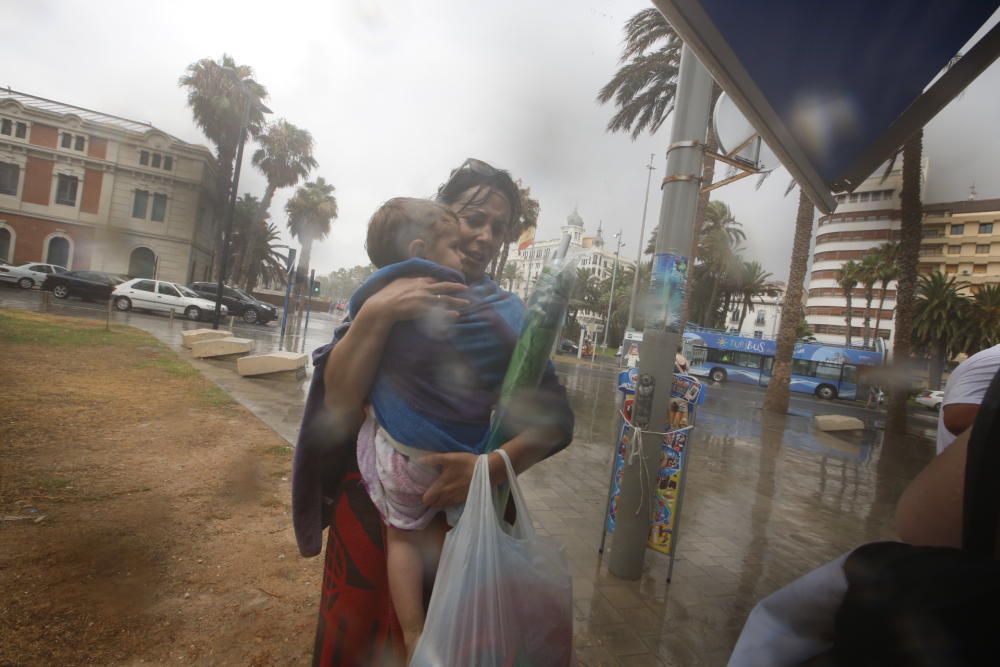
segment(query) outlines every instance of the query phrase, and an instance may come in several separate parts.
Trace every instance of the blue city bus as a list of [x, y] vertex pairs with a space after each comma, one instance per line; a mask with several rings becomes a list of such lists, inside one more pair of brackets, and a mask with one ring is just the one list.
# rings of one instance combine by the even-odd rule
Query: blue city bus
[[[689, 361], [691, 375], [707, 377], [716, 382], [730, 381], [766, 387], [770, 379], [776, 348], [776, 340], [750, 337], [689, 327], [684, 333], [684, 351]], [[865, 350], [836, 345], [796, 342], [793, 357], [790, 391], [812, 394], [824, 399], [858, 399], [858, 385], [864, 383], [864, 373], [870, 368], [881, 366], [885, 360], [885, 351], [881, 339], [876, 339], [875, 350]]]

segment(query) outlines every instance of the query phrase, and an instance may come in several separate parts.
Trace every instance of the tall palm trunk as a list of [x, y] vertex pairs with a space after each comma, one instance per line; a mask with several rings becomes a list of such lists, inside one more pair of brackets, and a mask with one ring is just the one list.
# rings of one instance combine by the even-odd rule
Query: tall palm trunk
[[914, 134], [903, 146], [903, 166], [901, 200], [901, 238], [899, 244], [895, 332], [893, 348], [894, 383], [891, 389], [887, 411], [887, 430], [902, 432], [906, 430], [906, 402], [910, 388], [913, 312], [921, 236], [922, 205], [920, 198], [922, 146], [923, 129]]
[[717, 308], [716, 304], [718, 297], [719, 280], [717, 275], [712, 274], [712, 285], [709, 299], [705, 308], [702, 320], [702, 326], [709, 328], [713, 328], [716, 326]]
[[293, 302], [297, 304], [302, 294], [303, 286], [305, 286], [306, 294], [311, 297], [311, 285], [309, 285], [309, 273], [313, 240], [311, 237], [303, 235], [300, 239], [302, 250], [298, 264], [298, 268], [296, 274], [302, 277], [302, 282], [296, 281], [293, 289], [294, 297]]
[[853, 317], [852, 300], [852, 295], [853, 289], [845, 290], [846, 308], [846, 313], [845, 318], [847, 326], [845, 339], [847, 348], [852, 347], [852, 321]]
[[792, 358], [796, 339], [796, 334], [802, 315], [802, 304], [803, 288], [809, 257], [809, 251], [813, 225], [814, 206], [805, 193], [801, 189], [796, 220], [788, 284], [781, 310], [781, 315], [772, 374], [768, 385], [763, 407], [767, 411], [784, 415], [788, 409]]
[[221, 268], [221, 259], [225, 250], [223, 246], [224, 241], [223, 234], [230, 196], [233, 167], [235, 156], [235, 149], [219, 146], [217, 160], [218, 172], [216, 177], [215, 196], [213, 215], [215, 223], [216, 241], [215, 245], [216, 251], [213, 258], [212, 273], [215, 280], [219, 280]]
[[866, 298], [866, 302], [864, 311], [863, 332], [863, 348], [868, 349], [871, 336], [871, 322], [870, 311], [872, 302], [874, 298], [873, 290], [866, 290], [865, 294]]
[[872, 347], [875, 348], [874, 342], [879, 336], [880, 325], [884, 303], [886, 296], [886, 287], [887, 281], [882, 281], [878, 310], [876, 314], [876, 319], [872, 343]]
[[249, 289], [249, 280], [251, 272], [251, 265], [254, 260], [253, 253], [259, 238], [259, 232], [264, 226], [264, 221], [271, 204], [277, 186], [269, 181], [262, 199], [259, 205], [253, 220], [247, 231], [245, 242], [242, 248], [241, 256], [237, 260], [237, 270], [235, 274], [235, 282], [245, 285]]

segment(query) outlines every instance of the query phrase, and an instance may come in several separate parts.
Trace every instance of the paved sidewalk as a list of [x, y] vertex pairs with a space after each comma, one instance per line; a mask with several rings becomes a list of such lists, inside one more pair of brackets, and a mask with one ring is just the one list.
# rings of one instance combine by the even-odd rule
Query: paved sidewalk
[[[932, 456], [934, 444], [926, 438], [885, 439], [878, 427], [882, 414], [839, 403], [796, 398], [792, 417], [770, 417], [758, 409], [763, 393], [733, 386], [711, 387], [694, 431], [673, 582], [666, 584], [667, 557], [648, 550], [642, 580], [628, 583], [612, 577], [598, 552], [609, 478], [614, 426], [614, 369], [559, 363], [577, 417], [575, 441], [566, 451], [526, 472], [522, 480], [535, 521], [542, 531], [559, 537], [566, 546], [573, 574], [576, 641], [581, 664], [589, 666], [724, 665], [746, 616], [755, 602], [780, 586], [861, 543], [892, 536], [893, 507], [904, 486]], [[192, 364], [289, 441], [294, 442], [307, 382], [239, 378], [233, 362], [191, 360]], [[868, 426], [862, 435], [836, 436], [813, 431], [811, 414], [818, 411], [861, 413]], [[140, 316], [128, 322], [179, 348], [180, 331], [194, 324]], [[329, 338], [333, 322], [318, 324], [307, 342], [308, 350]]]

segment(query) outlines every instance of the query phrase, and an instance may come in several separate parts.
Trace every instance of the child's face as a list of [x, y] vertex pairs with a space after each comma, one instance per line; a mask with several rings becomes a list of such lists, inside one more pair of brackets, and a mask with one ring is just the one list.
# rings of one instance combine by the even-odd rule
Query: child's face
[[437, 237], [433, 243], [427, 246], [425, 253], [425, 258], [436, 263], [455, 270], [461, 272], [463, 257], [460, 250], [460, 238], [458, 225], [450, 224]]

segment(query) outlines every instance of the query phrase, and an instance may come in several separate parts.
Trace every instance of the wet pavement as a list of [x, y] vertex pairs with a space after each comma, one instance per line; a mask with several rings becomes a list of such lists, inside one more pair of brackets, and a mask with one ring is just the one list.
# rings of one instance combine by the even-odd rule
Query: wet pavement
[[[630, 583], [611, 576], [599, 552], [615, 430], [615, 369], [556, 361], [576, 414], [575, 442], [566, 450], [522, 475], [534, 521], [542, 531], [558, 537], [566, 546], [574, 581], [575, 638], [581, 665], [724, 665], [749, 610], [756, 601], [809, 570], [863, 542], [893, 537], [894, 504], [905, 485], [933, 455], [934, 417], [929, 413], [912, 413], [915, 435], [887, 438], [881, 429], [884, 414], [857, 405], [793, 395], [789, 416], [772, 416], [759, 410], [764, 390], [738, 385], [710, 386], [689, 446], [688, 476], [678, 543], [678, 558], [671, 583], [666, 582], [668, 558], [648, 550], [642, 579]], [[307, 381], [244, 379], [236, 375], [234, 361], [193, 361], [195, 366], [290, 441], [294, 440]], [[155, 315], [115, 314], [114, 322], [138, 326], [177, 348], [182, 329], [203, 326]], [[811, 415], [830, 413], [855, 415], [867, 423], [863, 434], [829, 435], [813, 429]], [[260, 351], [277, 346], [277, 323], [265, 327], [234, 324], [234, 334], [254, 338]], [[313, 318], [305, 345], [307, 351], [329, 340], [335, 321], [327, 315]], [[0, 307], [39, 308], [39, 294], [0, 289]], [[78, 310], [82, 303], [50, 304], [50, 313], [96, 316]]]

